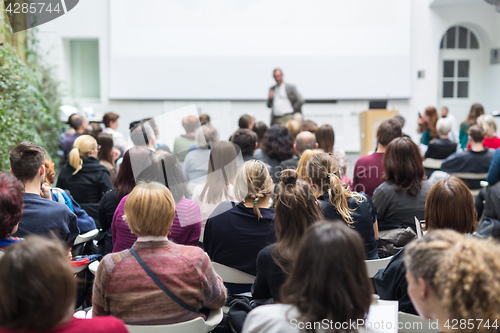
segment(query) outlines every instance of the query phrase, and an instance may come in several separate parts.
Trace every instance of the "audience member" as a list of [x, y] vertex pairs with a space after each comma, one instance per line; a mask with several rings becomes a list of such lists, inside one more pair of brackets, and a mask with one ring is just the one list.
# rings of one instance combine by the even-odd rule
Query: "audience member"
[[341, 149], [334, 147], [335, 137], [334, 131], [332, 126], [325, 124], [318, 128], [315, 134], [318, 144], [318, 148], [323, 150], [326, 153], [333, 153], [339, 164], [341, 172], [341, 178], [344, 184], [348, 184], [350, 181], [347, 175], [347, 159], [345, 151]]
[[[150, 183], [139, 183], [129, 195], [125, 205], [125, 215], [131, 231], [139, 237], [131, 249], [106, 255], [101, 262], [95, 276], [92, 303], [93, 316], [112, 315], [130, 324], [139, 325], [156, 325], [171, 324], [188, 321], [198, 317], [207, 318], [199, 309], [220, 309], [226, 301], [226, 291], [221, 279], [213, 269], [208, 255], [199, 247], [176, 244], [167, 238], [175, 216], [175, 200], [169, 189], [162, 184], [155, 182]], [[155, 282], [141, 266], [153, 269], [156, 277], [177, 299], [169, 297], [163, 293]], [[185, 306], [194, 308], [188, 311]]]
[[285, 160], [292, 158], [295, 152], [293, 147], [294, 143], [293, 137], [283, 125], [273, 125], [267, 132], [262, 143], [262, 149], [263, 153], [260, 160], [270, 165], [272, 169], [271, 176], [275, 183], [279, 181], [280, 173], [281, 172], [280, 163]]
[[252, 131], [253, 131], [257, 134], [258, 138], [258, 148], [256, 152], [259, 151], [261, 152], [262, 145], [265, 135], [269, 129], [269, 128], [264, 122], [260, 121], [261, 122], [257, 122], [253, 127]]
[[395, 139], [403, 136], [402, 132], [401, 125], [396, 119], [388, 119], [379, 126], [377, 130], [377, 148], [375, 152], [370, 155], [365, 156], [358, 159], [355, 165], [352, 185], [351, 190], [359, 192], [365, 192], [369, 197], [373, 197], [373, 193], [378, 186], [383, 182], [382, 178], [384, 174], [384, 166], [383, 159], [388, 145]]
[[[307, 323], [336, 323], [353, 323], [364, 322], [372, 302], [372, 296], [373, 288], [367, 273], [361, 237], [357, 233], [341, 223], [326, 223], [316, 225], [307, 232], [300, 244], [297, 257], [293, 264], [290, 275], [281, 289], [281, 304], [266, 305], [258, 307], [250, 312], [244, 323], [243, 333], [272, 332], [279, 332], [304, 331], [294, 327], [294, 322]], [[345, 330], [355, 332], [363, 332], [364, 328], [360, 325], [355, 324], [353, 329]]]
[[82, 135], [75, 140], [74, 146], [69, 155], [69, 161], [62, 168], [57, 181], [57, 187], [69, 190], [71, 194], [80, 205], [85, 204], [92, 204], [99, 203], [103, 195], [113, 188], [109, 172], [97, 159], [99, 147], [96, 140], [91, 135]]
[[[99, 134], [103, 132], [103, 130], [99, 122], [95, 121], [91, 121], [90, 120], [89, 125], [91, 129], [90, 133], [87, 133], [92, 136], [96, 139]], [[85, 134], [87, 134], [86, 132]]]
[[440, 332], [446, 331], [449, 324], [470, 322], [471, 318], [478, 318], [473, 325], [462, 325], [462, 332], [494, 332], [498, 330], [495, 324], [491, 327], [491, 323], [497, 323], [500, 319], [500, 287], [496, 274], [500, 269], [500, 245], [492, 240], [484, 240], [464, 237], [451, 230], [434, 231], [410, 244], [405, 252], [404, 262], [407, 269], [408, 293], [419, 314], [425, 319], [437, 320]]
[[[210, 216], [214, 210], [221, 202], [228, 201], [234, 201], [234, 183], [238, 169], [237, 162], [237, 153], [233, 143], [225, 141], [221, 141], [214, 144], [210, 152], [210, 157], [208, 167], [207, 180], [194, 187], [192, 200], [197, 203], [200, 208], [202, 224], [202, 228], [204, 228], [206, 221]], [[241, 129], [237, 131], [246, 131], [255, 134], [247, 129]]]
[[[308, 177], [307, 173], [307, 169], [306, 167], [309, 160], [315, 155], [323, 153], [323, 151], [319, 149], [316, 149], [312, 150], [307, 150], [303, 152], [300, 159], [296, 170], [298, 174], [299, 179], [303, 180], [309, 183], [310, 183], [309, 177]], [[314, 192], [314, 187], [312, 190], [316, 197], [320, 195]]]
[[[399, 114], [395, 114], [392, 118], [397, 120], [401, 125], [402, 131], [406, 122], [404, 117], [401, 114], [397, 113]], [[406, 137], [411, 138], [410, 136], [404, 133], [403, 132], [403, 136]]]
[[318, 128], [317, 124], [313, 121], [309, 120], [304, 120], [303, 122], [302, 120], [301, 131], [308, 131], [314, 134], [315, 134], [318, 129]]
[[448, 108], [449, 107], [443, 106], [441, 110], [441, 118], [447, 119], [450, 121], [451, 125], [451, 129], [448, 135], [450, 140], [455, 143], [459, 143], [459, 131], [457, 123], [455, 117], [450, 112]]
[[433, 107], [427, 107], [424, 112], [424, 115], [419, 116], [418, 121], [419, 127], [418, 132], [422, 134], [420, 143], [426, 146], [433, 140], [438, 138], [438, 133], [436, 127], [437, 122], [439, 117], [435, 108]]
[[113, 139], [114, 147], [119, 150], [120, 154], [123, 155], [128, 148], [128, 146], [123, 134], [117, 131], [118, 126], [119, 128], [118, 120], [120, 116], [115, 113], [109, 112], [104, 114], [102, 122], [104, 123], [105, 127], [103, 133], [111, 135]]
[[252, 130], [255, 123], [255, 118], [247, 114], [245, 114], [239, 118], [238, 125], [240, 129], [247, 129]]
[[207, 124], [211, 124], [210, 123], [211, 120], [209, 115], [207, 114], [202, 114], [199, 116], [200, 126]]
[[[212, 261], [234, 268], [252, 275], [257, 273], [256, 261], [258, 253], [266, 246], [275, 242], [276, 238], [274, 231], [274, 210], [269, 208], [269, 200], [272, 194], [272, 181], [264, 164], [257, 160], [251, 160], [243, 164], [238, 171], [235, 183], [235, 192], [236, 202], [227, 201], [218, 205], [206, 223], [203, 241], [203, 246]], [[238, 294], [250, 291], [250, 285], [242, 284], [227, 284], [230, 294]]]
[[312, 133], [308, 131], [303, 131], [305, 132], [300, 132], [297, 136], [293, 147], [296, 153], [292, 158], [282, 161], [279, 166], [280, 170], [291, 169], [297, 169], [298, 164], [301, 156], [304, 151], [310, 149], [310, 150], [318, 148], [318, 144], [316, 141], [316, 137]]
[[290, 271], [290, 269], [299, 254], [299, 244], [308, 227], [317, 221], [324, 220], [315, 198], [311, 193], [311, 188], [308, 183], [299, 179], [296, 171], [288, 169], [283, 171], [277, 189], [278, 195], [276, 199], [275, 212], [275, 227], [277, 240], [276, 244], [268, 245], [258, 253], [257, 262], [257, 276], [251, 291], [254, 299], [267, 299], [272, 298], [276, 302], [280, 302], [280, 289]]
[[456, 152], [457, 148], [457, 143], [450, 140], [449, 136], [452, 126], [451, 121], [447, 118], [442, 118], [437, 121], [436, 127], [438, 131], [439, 137], [437, 140], [434, 140], [429, 143], [428, 148], [425, 154], [425, 158], [431, 158], [441, 160], [445, 159], [452, 154]]
[[175, 138], [174, 145], [173, 153], [177, 156], [180, 162], [184, 162], [184, 160], [189, 149], [192, 145], [196, 144], [195, 138], [195, 134], [196, 130], [199, 126], [199, 121], [198, 117], [193, 115], [185, 117], [182, 121], [182, 125], [187, 133]]
[[379, 259], [376, 240], [378, 238], [377, 211], [372, 200], [364, 193], [351, 192], [350, 190], [344, 187], [340, 179], [340, 168], [335, 157], [326, 153], [322, 153], [312, 157], [307, 164], [307, 170], [309, 178], [316, 193], [322, 194], [318, 198], [322, 212], [326, 220], [342, 220], [358, 232], [363, 239], [366, 259]]
[[66, 161], [71, 150], [72, 150], [74, 141], [80, 136], [85, 133], [89, 123], [86, 117], [80, 114], [70, 115], [69, 124], [72, 129], [76, 132], [72, 135], [68, 134], [62, 142], [62, 148], [64, 152], [64, 157]]
[[[430, 190], [426, 200], [425, 223], [425, 230], [431, 232], [438, 229], [452, 229], [463, 234], [472, 234], [476, 228], [476, 221], [477, 221], [472, 194], [464, 182], [454, 176], [450, 178], [439, 180]], [[391, 261], [385, 269], [378, 272], [374, 277], [374, 283], [377, 293], [382, 299], [389, 300], [397, 300], [399, 304], [399, 311], [416, 314], [414, 307], [408, 296], [407, 288], [406, 271], [403, 261], [404, 254], [406, 251], [406, 247], [393, 256]]]
[[51, 200], [50, 188], [43, 185], [45, 181], [45, 150], [38, 145], [31, 142], [24, 142], [19, 144], [10, 151], [10, 155], [11, 173], [19, 180], [23, 183], [25, 190], [24, 197], [24, 213], [19, 224], [18, 230], [12, 235], [15, 237], [24, 237], [30, 234], [47, 235], [54, 236], [66, 242], [71, 248], [79, 232], [76, 215], [67, 207]]
[[206, 180], [210, 155], [211, 146], [215, 143], [219, 141], [219, 137], [215, 128], [208, 124], [200, 127], [196, 130], [195, 139], [197, 148], [189, 152], [184, 159], [184, 173], [187, 180], [193, 188], [198, 184]]
[[295, 139], [297, 135], [301, 132], [301, 127], [302, 125], [300, 121], [291, 119], [293, 120], [286, 121], [288, 122], [285, 125], [285, 126], [289, 132], [290, 132], [294, 139]]
[[7, 247], [20, 241], [22, 239], [17, 237], [12, 237], [12, 234], [16, 233], [24, 211], [23, 205], [24, 203], [23, 197], [24, 193], [24, 188], [22, 183], [15, 178], [0, 171], [0, 257], [1, 259]]
[[467, 146], [469, 137], [468, 134], [469, 127], [476, 124], [478, 117], [484, 114], [484, 107], [480, 104], [477, 103], [472, 105], [466, 120], [460, 124], [459, 137], [460, 148], [465, 150]]
[[114, 182], [117, 175], [117, 168], [115, 165], [115, 160], [117, 160], [120, 154], [120, 152], [114, 149], [113, 139], [111, 135], [104, 133], [102, 133], [97, 136], [97, 141], [99, 149], [98, 154], [98, 159], [101, 164], [105, 166], [109, 173], [111, 181]]
[[82, 333], [93, 332], [100, 333], [109, 332], [124, 333], [128, 332], [123, 322], [111, 316], [91, 319], [78, 319], [73, 317], [77, 284], [74, 274], [62, 246], [57, 242], [34, 236], [30, 236], [23, 241], [12, 246], [8, 249], [0, 262], [0, 321], [0, 332], [5, 333], [23, 332], [28, 333], [43, 332], [50, 333], [67, 332]]
[[[497, 135], [497, 127], [496, 122], [492, 115], [487, 114], [479, 116], [477, 120], [477, 124], [483, 128], [485, 134], [483, 142], [483, 146], [487, 148], [497, 150], [500, 146], [500, 139]], [[469, 141], [466, 148], [471, 150], [471, 145]]]
[[151, 151], [155, 151], [157, 147], [157, 141], [155, 133], [150, 121], [136, 121], [130, 124], [130, 138], [133, 144], [140, 147], [144, 146], [151, 150]]
[[387, 147], [383, 160], [385, 175], [383, 178], [384, 182], [374, 191], [373, 197], [373, 201], [377, 209], [378, 219], [378, 226], [380, 231], [387, 231], [393, 229], [410, 227], [416, 232], [416, 228], [414, 218], [416, 217], [420, 220], [424, 218], [425, 210], [425, 201], [431, 185], [428, 181], [424, 181], [424, 171], [422, 159], [418, 146], [409, 138], [395, 138]]

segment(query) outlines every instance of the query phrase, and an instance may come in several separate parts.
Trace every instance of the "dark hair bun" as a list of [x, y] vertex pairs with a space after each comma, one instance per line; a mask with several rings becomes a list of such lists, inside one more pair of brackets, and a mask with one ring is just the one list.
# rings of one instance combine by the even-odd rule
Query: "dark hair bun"
[[295, 185], [297, 181], [298, 177], [298, 174], [296, 170], [290, 169], [286, 169], [281, 172], [281, 174], [280, 181], [285, 185]]

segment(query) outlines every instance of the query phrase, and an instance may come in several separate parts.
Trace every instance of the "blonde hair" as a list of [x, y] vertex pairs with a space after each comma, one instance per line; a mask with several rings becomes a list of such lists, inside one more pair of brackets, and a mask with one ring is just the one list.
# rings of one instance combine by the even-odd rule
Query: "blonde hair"
[[97, 150], [97, 141], [92, 136], [88, 135], [81, 135], [74, 141], [73, 148], [69, 154], [69, 163], [75, 170], [72, 175], [74, 175], [80, 171], [82, 167], [83, 163], [82, 158], [88, 157], [92, 150]]
[[362, 195], [356, 192], [351, 192], [348, 188], [344, 187], [340, 177], [340, 168], [337, 160], [332, 153], [321, 153], [313, 156], [308, 162], [306, 167], [308, 176], [317, 187], [318, 185], [320, 193], [328, 192], [330, 204], [336, 208], [343, 219], [346, 222], [350, 225], [354, 222], [350, 213], [356, 209], [349, 208], [347, 199], [354, 198], [358, 203], [364, 201], [365, 199]]
[[301, 132], [301, 126], [302, 126], [301, 122], [292, 119], [286, 122], [285, 126], [290, 133], [291, 133], [294, 138]]
[[315, 155], [323, 153], [324, 151], [320, 149], [315, 149], [313, 150], [305, 150], [302, 154], [301, 156], [296, 170], [300, 179], [305, 181], [309, 183], [306, 166], [307, 166], [307, 162]]
[[240, 168], [237, 173], [234, 187], [235, 197], [238, 201], [243, 202], [250, 198], [253, 202], [253, 211], [259, 220], [262, 216], [258, 206], [258, 201], [268, 195], [272, 193], [273, 182], [264, 163], [258, 160], [251, 160], [244, 163]]
[[[411, 243], [405, 251], [404, 261], [407, 268], [412, 274], [415, 279], [422, 278], [435, 292], [450, 319], [458, 319], [480, 318], [493, 322], [500, 319], [500, 282], [495, 275], [500, 271], [500, 246], [495, 240], [484, 240], [466, 237], [452, 230], [437, 230], [429, 232], [426, 236]], [[476, 325], [471, 329], [467, 327], [461, 332], [484, 332], [490, 330], [482, 325]], [[491, 331], [496, 331], [492, 327]]]
[[486, 114], [487, 115], [482, 115], [478, 117], [477, 122], [484, 130], [486, 135], [489, 139], [492, 139], [497, 131], [497, 125], [492, 115]]
[[169, 232], [175, 216], [175, 201], [169, 189], [161, 183], [152, 181], [154, 182], [139, 182], [126, 199], [124, 210], [125, 214], [125, 219], [132, 232], [138, 236], [166, 236]]

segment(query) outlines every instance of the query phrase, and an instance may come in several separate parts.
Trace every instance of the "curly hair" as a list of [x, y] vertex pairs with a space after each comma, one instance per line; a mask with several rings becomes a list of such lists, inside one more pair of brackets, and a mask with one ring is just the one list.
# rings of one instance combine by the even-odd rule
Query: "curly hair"
[[293, 147], [294, 143], [293, 137], [290, 133], [285, 126], [279, 125], [273, 125], [267, 132], [264, 137], [262, 144], [262, 150], [270, 157], [276, 159], [281, 162], [282, 161], [292, 158], [295, 152]]

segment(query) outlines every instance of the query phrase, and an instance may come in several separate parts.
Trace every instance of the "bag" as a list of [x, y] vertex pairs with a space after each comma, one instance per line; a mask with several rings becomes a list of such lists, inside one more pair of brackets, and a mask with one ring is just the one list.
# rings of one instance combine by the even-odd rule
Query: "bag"
[[403, 247], [413, 240], [417, 238], [415, 231], [410, 227], [400, 228], [389, 230], [385, 235], [381, 236], [377, 241], [378, 252], [380, 258], [384, 258], [392, 256], [399, 252]]
[[488, 219], [484, 219], [480, 222], [476, 231], [473, 235], [477, 237], [487, 239], [485, 238], [493, 237], [497, 239], [500, 239], [500, 221], [495, 219], [489, 218]]

